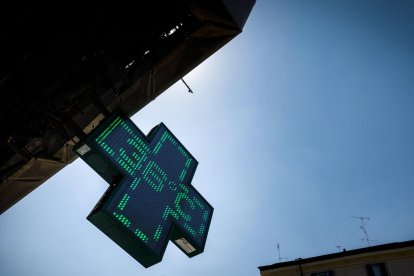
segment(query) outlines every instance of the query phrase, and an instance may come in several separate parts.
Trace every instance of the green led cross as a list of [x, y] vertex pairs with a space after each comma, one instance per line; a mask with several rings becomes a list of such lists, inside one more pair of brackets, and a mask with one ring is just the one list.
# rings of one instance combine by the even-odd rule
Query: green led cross
[[97, 155], [103, 158], [99, 161], [105, 163], [108, 169], [104, 171], [98, 169], [96, 163], [89, 161], [99, 158], [90, 153], [95, 159], [86, 155], [79, 155], [109, 182], [115, 174], [120, 175], [121, 179], [115, 188], [110, 188], [99, 204], [87, 218], [142, 264], [147, 267], [161, 261], [169, 239], [173, 241], [184, 253], [191, 257], [203, 252], [213, 209], [210, 205], [190, 184], [198, 163], [162, 122], [146, 136], [127, 118], [118, 115], [110, 118], [101, 124], [99, 128], [88, 138], [86, 143]]

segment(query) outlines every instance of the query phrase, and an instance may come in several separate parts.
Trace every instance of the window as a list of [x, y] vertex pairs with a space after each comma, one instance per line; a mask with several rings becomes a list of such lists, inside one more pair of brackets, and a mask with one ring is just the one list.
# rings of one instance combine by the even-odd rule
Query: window
[[324, 271], [326, 272], [322, 272], [312, 273], [311, 276], [334, 276], [334, 275], [333, 271]]
[[379, 263], [377, 264], [373, 264], [367, 265], [367, 268], [368, 276], [388, 276], [388, 273], [386, 267], [384, 263]]

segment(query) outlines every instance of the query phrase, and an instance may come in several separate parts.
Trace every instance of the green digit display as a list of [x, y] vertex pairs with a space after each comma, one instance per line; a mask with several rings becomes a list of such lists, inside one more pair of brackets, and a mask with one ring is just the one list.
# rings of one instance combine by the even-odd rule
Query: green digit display
[[212, 207], [190, 184], [198, 163], [163, 123], [153, 129], [148, 136], [144, 135], [130, 119], [116, 113], [107, 119], [81, 143], [75, 148], [75, 152], [111, 185], [87, 218], [91, 222], [144, 266], [148, 267], [161, 261], [169, 240], [173, 241], [187, 256], [192, 257], [203, 252], [213, 211]]

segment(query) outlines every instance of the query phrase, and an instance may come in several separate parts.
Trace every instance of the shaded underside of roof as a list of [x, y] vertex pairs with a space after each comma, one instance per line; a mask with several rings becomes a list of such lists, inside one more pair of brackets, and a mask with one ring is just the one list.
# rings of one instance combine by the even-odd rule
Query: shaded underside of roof
[[0, 214], [6, 210], [76, 158], [71, 150], [78, 140], [87, 134], [111, 111], [118, 109], [130, 117], [241, 32], [256, 0], [175, 0], [171, 1], [142, 1], [133, 5], [111, 3], [93, 7], [67, 5], [24, 7], [2, 10], [0, 16], [2, 25], [0, 60]]

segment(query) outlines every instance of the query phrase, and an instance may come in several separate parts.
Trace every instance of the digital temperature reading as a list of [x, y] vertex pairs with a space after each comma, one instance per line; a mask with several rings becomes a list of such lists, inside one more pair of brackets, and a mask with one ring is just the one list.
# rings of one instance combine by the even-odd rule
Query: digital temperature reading
[[191, 257], [203, 252], [213, 212], [213, 208], [190, 184], [198, 163], [193, 157], [168, 129], [164, 124], [157, 125], [146, 137], [130, 119], [115, 113], [103, 122], [82, 142], [77, 145], [75, 152], [111, 185], [87, 218], [91, 222], [145, 267], [153, 265], [161, 261], [169, 240], [173, 241], [187, 256]]

